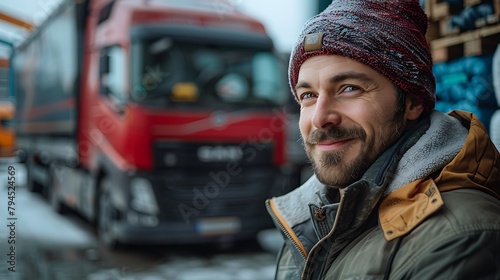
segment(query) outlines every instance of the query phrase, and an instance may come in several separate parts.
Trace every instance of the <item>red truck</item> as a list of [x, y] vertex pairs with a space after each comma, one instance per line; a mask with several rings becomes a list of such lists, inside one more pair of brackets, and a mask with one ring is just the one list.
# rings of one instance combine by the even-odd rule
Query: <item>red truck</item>
[[289, 96], [283, 64], [279, 62], [270, 38], [261, 23], [237, 11], [223, 1], [187, 1], [107, 0], [69, 1], [64, 2], [32, 37], [18, 47], [13, 58], [16, 81], [16, 114], [14, 124], [18, 145], [25, 153], [28, 187], [45, 195], [56, 211], [74, 209], [96, 226], [101, 241], [110, 246], [121, 244], [214, 242], [253, 238], [259, 231], [272, 225], [266, 213], [264, 199], [288, 191], [286, 187], [287, 176], [283, 171], [287, 161], [285, 150], [287, 118], [283, 108]]

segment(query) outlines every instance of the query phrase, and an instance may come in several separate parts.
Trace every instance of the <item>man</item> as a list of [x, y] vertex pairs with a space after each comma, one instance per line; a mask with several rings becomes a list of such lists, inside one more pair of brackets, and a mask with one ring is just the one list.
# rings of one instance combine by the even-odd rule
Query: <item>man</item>
[[326, 10], [308, 21], [291, 55], [289, 74], [290, 85], [301, 109], [299, 125], [305, 149], [315, 173], [304, 185], [285, 195], [267, 200], [266, 205], [277, 226], [285, 236], [285, 244], [279, 255], [276, 279], [500, 279], [500, 154], [489, 139], [484, 127], [473, 114], [460, 111], [445, 114], [435, 111], [435, 85], [429, 48], [425, 36], [428, 19], [416, 0], [334, 0]]

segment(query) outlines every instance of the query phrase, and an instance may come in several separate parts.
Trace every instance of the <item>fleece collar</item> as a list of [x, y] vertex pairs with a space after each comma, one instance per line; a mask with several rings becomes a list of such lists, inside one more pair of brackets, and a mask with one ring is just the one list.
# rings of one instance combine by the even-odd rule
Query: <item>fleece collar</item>
[[468, 129], [463, 126], [458, 119], [440, 112], [436, 111], [431, 114], [431, 124], [429, 128], [426, 132], [414, 146], [407, 150], [399, 162], [394, 175], [395, 179], [389, 184], [385, 192], [386, 195], [420, 178], [423, 178], [441, 169], [451, 161], [458, 153], [462, 149], [468, 134]]
[[[460, 188], [471, 188], [480, 190], [500, 199], [500, 155], [489, 138], [486, 129], [472, 113], [461, 111], [454, 111], [449, 114], [468, 129], [468, 134], [461, 149], [455, 154], [457, 147], [449, 148], [454, 156], [450, 161], [431, 176], [425, 176], [393, 191], [381, 201], [378, 213], [380, 224], [386, 240], [391, 240], [404, 235], [411, 231], [428, 217], [438, 210], [444, 203], [440, 193]], [[435, 163], [440, 162], [438, 154], [430, 159]], [[431, 167], [429, 172], [433, 171]]]

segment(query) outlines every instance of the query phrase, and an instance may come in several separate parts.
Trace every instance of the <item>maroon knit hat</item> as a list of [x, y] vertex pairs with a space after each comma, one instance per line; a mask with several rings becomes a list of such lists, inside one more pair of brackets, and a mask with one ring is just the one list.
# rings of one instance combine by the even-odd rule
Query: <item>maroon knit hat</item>
[[428, 22], [427, 17], [420, 5], [418, 0], [334, 0], [331, 4], [321, 13], [308, 20], [291, 54], [289, 69], [289, 80], [292, 91], [296, 97], [295, 87], [297, 82], [299, 70], [304, 61], [312, 56], [334, 54], [344, 56], [364, 64], [379, 72], [397, 86], [423, 104], [425, 113], [432, 111], [435, 105], [435, 80], [432, 70], [432, 60], [425, 34], [427, 30]]

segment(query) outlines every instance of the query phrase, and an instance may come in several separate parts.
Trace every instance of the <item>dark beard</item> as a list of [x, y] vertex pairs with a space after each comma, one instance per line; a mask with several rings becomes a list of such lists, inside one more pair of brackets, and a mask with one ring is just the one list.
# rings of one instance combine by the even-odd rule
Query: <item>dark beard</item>
[[[319, 181], [330, 187], [339, 188], [344, 188], [348, 186], [352, 183], [360, 179], [366, 171], [375, 160], [377, 156], [384, 152], [394, 141], [400, 137], [403, 131], [404, 122], [403, 115], [397, 114], [388, 124], [393, 128], [391, 134], [388, 134], [386, 139], [382, 139], [380, 149], [377, 153], [371, 154], [369, 149], [373, 149], [376, 147], [370, 147], [363, 145], [359, 155], [352, 162], [344, 163], [342, 161], [347, 148], [332, 152], [325, 153], [318, 159], [314, 160], [312, 155], [315, 145], [322, 141], [329, 140], [337, 141], [347, 139], [358, 139], [365, 143], [367, 136], [365, 131], [360, 127], [343, 128], [341, 127], [333, 127], [326, 131], [317, 130], [312, 132], [303, 143], [308, 157], [314, 171]], [[335, 169], [345, 171], [335, 177], [329, 177], [327, 171]]]

